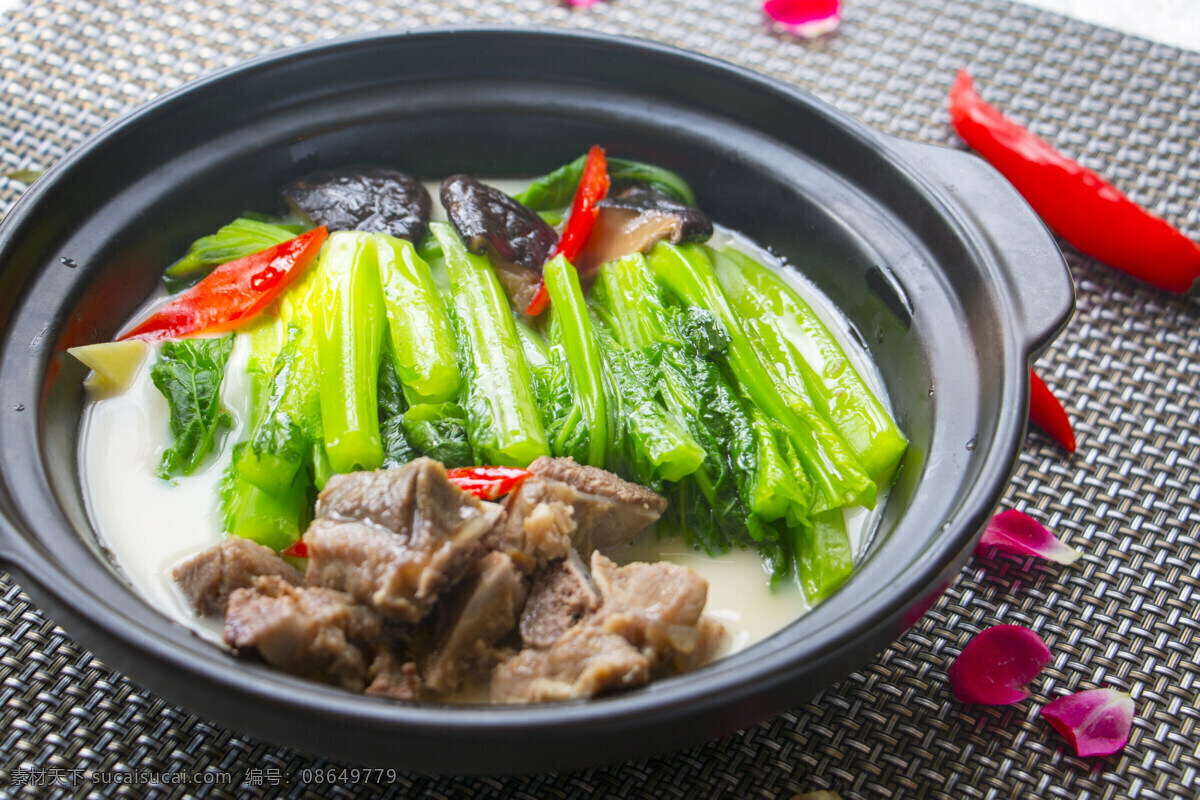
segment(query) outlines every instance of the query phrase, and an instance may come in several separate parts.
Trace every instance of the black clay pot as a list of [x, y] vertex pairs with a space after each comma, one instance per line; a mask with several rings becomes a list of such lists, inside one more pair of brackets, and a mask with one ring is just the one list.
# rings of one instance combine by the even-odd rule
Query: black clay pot
[[[973, 156], [884, 137], [808, 95], [741, 69], [659, 45], [577, 33], [516, 30], [436, 30], [320, 43], [261, 59], [187, 85], [108, 126], [55, 165], [11, 210], [0, 229], [0, 506], [0, 561], [52, 617], [111, 666], [196, 713], [257, 736], [339, 759], [388, 767], [456, 773], [504, 773], [562, 769], [642, 757], [721, 735], [786, 710], [866, 662], [928, 608], [961, 567], [1010, 476], [1025, 427], [1029, 357], [1062, 327], [1073, 305], [1072, 285], [1056, 245], [1035, 215], [1000, 176]], [[166, 263], [243, 209], [279, 209], [279, 189], [301, 173], [347, 163], [384, 162], [420, 174], [538, 174], [573, 158], [595, 142], [617, 154], [660, 164], [685, 175], [714, 219], [748, 234], [800, 267], [842, 308], [870, 346], [911, 443], [871, 551], [848, 583], [820, 607], [768, 640], [692, 674], [596, 701], [524, 707], [451, 708], [407, 705], [352, 695], [242, 661], [186, 632], [136, 596], [102, 556], [82, 505], [76, 457], [84, 371], [62, 352], [70, 346], [108, 339], [150, 292]]]

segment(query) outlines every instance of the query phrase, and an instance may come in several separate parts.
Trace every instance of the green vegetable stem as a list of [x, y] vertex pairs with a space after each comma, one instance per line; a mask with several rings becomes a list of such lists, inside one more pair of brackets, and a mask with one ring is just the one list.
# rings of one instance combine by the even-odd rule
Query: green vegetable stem
[[531, 375], [510, 306], [497, 278], [486, 257], [469, 253], [453, 228], [447, 223], [434, 222], [429, 226], [442, 248], [452, 289], [465, 391], [462, 402], [466, 412], [468, 434], [476, 460], [481, 463], [510, 466], [525, 466], [538, 457], [549, 453], [544, 427], [535, 397]]
[[853, 570], [853, 556], [842, 509], [832, 509], [814, 515], [810, 521], [804, 524], [788, 524], [788, 530], [792, 538], [792, 547], [795, 555], [799, 580], [808, 601], [814, 604], [827, 597], [843, 584]]
[[229, 534], [246, 538], [278, 551], [285, 549], [299, 539], [308, 521], [308, 493], [309, 479], [306, 470], [298, 471], [281, 493], [273, 493], [265, 491], [252, 482], [243, 478], [238, 467], [240, 452], [248, 446], [244, 442], [235, 448], [234, 461], [226, 471], [221, 488], [221, 508], [224, 527]]
[[609, 431], [604, 366], [575, 268], [560, 254], [544, 267], [544, 281], [551, 300], [551, 342], [556, 368], [565, 370], [571, 405], [551, 425], [550, 444], [553, 454], [563, 456], [572, 455], [580, 462], [603, 468], [607, 462], [609, 447]]
[[228, 359], [233, 347], [233, 336], [227, 335], [223, 337], [163, 342], [156, 362], [151, 369], [151, 380], [166, 399], [169, 407], [169, 426], [175, 445], [165, 451], [157, 471], [160, 478], [167, 479], [178, 473], [190, 475], [212, 449], [219, 429], [229, 424], [229, 416], [220, 409], [220, 392]]
[[755, 342], [764, 362], [774, 370], [778, 378], [797, 394], [809, 398], [812, 404], [831, 424], [876, 483], [888, 483], [907, 446], [907, 440], [885, 408], [853, 367], [846, 353], [814, 311], [780, 276], [740, 251], [728, 248], [715, 252], [713, 260], [718, 278], [735, 311], [751, 324], [756, 333]]
[[457, 344], [445, 306], [435, 284], [428, 264], [420, 258], [410, 242], [383, 234], [375, 234], [375, 241], [390, 334], [391, 353], [408, 401], [412, 403], [440, 403], [455, 400], [461, 387], [462, 379], [457, 363]]
[[319, 396], [326, 455], [333, 470], [338, 473], [381, 467], [384, 459], [378, 413], [378, 379], [382, 349], [387, 321], [375, 245], [371, 234], [356, 232], [337, 232], [329, 236], [316, 267], [318, 275], [312, 307], [317, 340]]
[[656, 276], [681, 300], [711, 313], [719, 320], [730, 338], [726, 362], [744, 398], [785, 430], [817, 491], [816, 510], [859, 504], [874, 506], [876, 485], [828, 422], [800, 396], [786, 386], [764, 364], [720, 285], [711, 261], [703, 247], [692, 245], [674, 246], [661, 242], [652, 252], [648, 261]]

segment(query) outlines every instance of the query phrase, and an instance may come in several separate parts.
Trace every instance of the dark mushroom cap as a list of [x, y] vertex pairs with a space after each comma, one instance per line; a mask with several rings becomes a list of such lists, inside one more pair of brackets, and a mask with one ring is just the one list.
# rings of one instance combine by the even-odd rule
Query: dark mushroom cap
[[440, 196], [449, 218], [471, 252], [478, 254], [487, 253], [492, 260], [528, 269], [539, 275], [546, 260], [558, 239], [556, 232], [534, 212], [504, 193], [464, 174], [447, 177], [441, 185]]
[[384, 167], [370, 166], [352, 166], [313, 173], [290, 183], [283, 192], [287, 201], [319, 225], [325, 225], [331, 230], [354, 230], [385, 233], [417, 243], [424, 234], [430, 217], [431, 199], [423, 184], [408, 174]]
[[704, 242], [712, 236], [713, 226], [710, 218], [703, 211], [680, 202], [659, 189], [639, 184], [633, 184], [611, 194], [597, 204], [599, 208], [616, 208], [671, 217], [675, 219], [670, 240], [673, 245], [688, 242]]
[[621, 189], [597, 204], [599, 212], [585, 248], [576, 260], [576, 266], [584, 278], [605, 262], [636, 252], [647, 253], [658, 241], [667, 240], [673, 244], [707, 241], [714, 231], [711, 220], [703, 211], [679, 202], [660, 190], [640, 185], [634, 185]]

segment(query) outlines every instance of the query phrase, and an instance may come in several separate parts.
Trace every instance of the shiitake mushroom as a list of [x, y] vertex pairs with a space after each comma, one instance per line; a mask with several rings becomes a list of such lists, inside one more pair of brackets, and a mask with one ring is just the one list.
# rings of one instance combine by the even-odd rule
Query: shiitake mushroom
[[578, 258], [576, 265], [582, 274], [590, 273], [607, 261], [635, 252], [647, 252], [660, 241], [666, 240], [673, 244], [705, 241], [712, 236], [713, 226], [710, 218], [703, 211], [680, 202], [659, 189], [639, 184], [633, 184], [622, 188], [598, 203], [599, 212], [585, 248]]
[[425, 233], [431, 213], [431, 199], [424, 185], [414, 177], [400, 171], [380, 166], [350, 166], [337, 169], [312, 173], [289, 184], [283, 191], [287, 202], [319, 225], [325, 225], [331, 230], [354, 230], [385, 233], [417, 243]]
[[451, 222], [471, 252], [488, 256], [514, 308], [525, 309], [535, 294], [541, 278], [542, 267], [558, 240], [557, 234], [541, 217], [506, 194], [463, 174], [447, 177], [441, 184], [440, 198]]

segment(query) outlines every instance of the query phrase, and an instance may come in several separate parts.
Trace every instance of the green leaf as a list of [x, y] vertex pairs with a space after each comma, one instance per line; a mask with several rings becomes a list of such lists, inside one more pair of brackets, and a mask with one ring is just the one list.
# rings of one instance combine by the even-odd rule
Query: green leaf
[[298, 234], [293, 232], [296, 226], [283, 226], [241, 216], [214, 233], [196, 240], [182, 259], [167, 269], [166, 276], [176, 281], [194, 276], [208, 268], [244, 257], [293, 238]]
[[213, 448], [218, 429], [229, 424], [229, 416], [220, 411], [220, 388], [224, 377], [225, 367], [233, 345], [233, 335], [216, 338], [170, 341], [162, 343], [157, 361], [151, 369], [152, 381], [168, 402], [170, 414], [169, 426], [175, 445], [165, 452], [158, 470], [158, 476], [166, 480], [176, 473], [191, 474]]
[[384, 455], [382, 468], [390, 468], [404, 465], [420, 455], [410, 442], [403, 428], [403, 416], [407, 406], [399, 376], [392, 358], [388, 354], [381, 359], [379, 373], [377, 394], [379, 411], [380, 431]]
[[474, 465], [471, 447], [467, 435], [467, 413], [461, 406], [451, 403], [414, 405], [405, 412], [402, 419], [402, 426], [407, 439], [418, 452], [441, 462], [448, 468]]
[[[522, 192], [514, 196], [516, 200], [532, 210], [543, 212], [560, 210], [570, 206], [582, 176], [587, 156], [583, 155], [576, 159], [537, 179]], [[641, 183], [660, 190], [686, 205], [694, 206], [696, 202], [695, 195], [687, 182], [676, 173], [653, 165], [621, 158], [607, 158], [608, 175], [613, 183], [630, 182]]]

